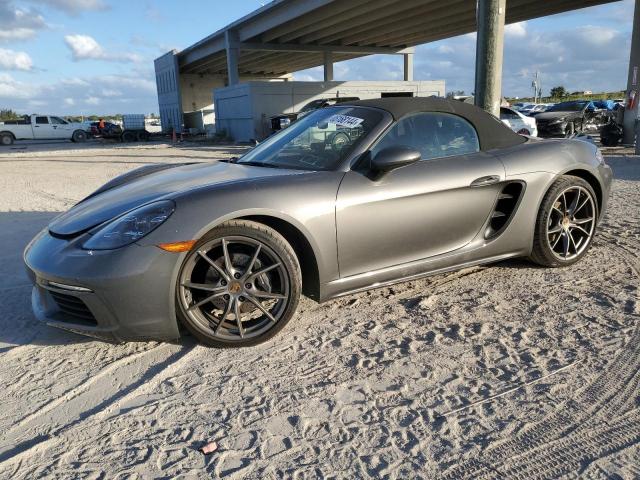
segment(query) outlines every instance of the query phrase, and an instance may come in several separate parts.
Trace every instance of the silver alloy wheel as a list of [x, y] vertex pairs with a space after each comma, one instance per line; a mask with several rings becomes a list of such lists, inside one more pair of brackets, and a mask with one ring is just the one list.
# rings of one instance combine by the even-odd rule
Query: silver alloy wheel
[[572, 186], [562, 191], [555, 200], [547, 219], [547, 241], [553, 255], [557, 258], [564, 261], [571, 260], [577, 257], [588, 247], [594, 232], [596, 221], [596, 211], [594, 199], [588, 190], [580, 186]]
[[237, 236], [230, 236], [211, 240], [189, 254], [180, 276], [179, 297], [185, 314], [189, 316], [191, 321], [210, 337], [223, 340], [243, 340], [260, 336], [273, 327], [282, 317], [289, 301], [290, 284], [288, 272], [274, 251], [263, 243], [249, 237]]

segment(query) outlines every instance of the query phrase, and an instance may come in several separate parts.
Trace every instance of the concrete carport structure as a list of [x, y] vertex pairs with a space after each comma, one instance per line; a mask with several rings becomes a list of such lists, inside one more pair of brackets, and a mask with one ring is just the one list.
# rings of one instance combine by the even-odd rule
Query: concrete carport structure
[[[614, 0], [449, 0], [275, 0], [180, 52], [171, 52], [156, 61], [156, 75], [168, 72], [176, 85], [175, 101], [180, 102], [179, 76], [214, 74], [222, 76], [226, 85], [235, 85], [243, 78], [272, 78], [323, 64], [325, 81], [333, 80], [333, 63], [373, 54], [398, 54], [404, 56], [404, 80], [413, 80], [413, 46], [478, 31], [476, 67], [476, 104], [497, 114], [501, 95], [502, 59], [504, 25], [592, 6], [619, 1]], [[639, 46], [635, 45], [635, 58], [631, 66], [640, 64]], [[634, 39], [640, 29], [636, 15]]]

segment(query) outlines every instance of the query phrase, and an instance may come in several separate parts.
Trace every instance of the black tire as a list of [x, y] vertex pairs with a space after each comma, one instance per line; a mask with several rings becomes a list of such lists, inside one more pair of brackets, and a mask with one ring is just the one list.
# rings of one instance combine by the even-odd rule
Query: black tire
[[73, 133], [71, 140], [76, 143], [81, 143], [87, 140], [87, 133], [81, 130], [78, 130]]
[[[586, 255], [591, 246], [594, 237], [596, 233], [596, 227], [599, 214], [597, 196], [589, 183], [578, 177], [565, 175], [558, 178], [552, 185], [543, 198], [536, 221], [532, 252], [530, 256], [530, 260], [544, 267], [565, 267], [577, 262]], [[579, 200], [580, 203], [586, 199], [585, 194], [589, 194], [591, 203], [584, 206], [590, 210], [578, 212], [585, 218], [593, 217], [591, 225], [580, 224], [590, 231], [589, 237], [585, 235], [580, 239], [585, 241], [577, 247], [572, 236], [568, 234], [569, 230], [559, 225], [554, 228], [554, 218], [562, 218], [559, 211], [563, 209], [559, 197], [569, 189], [579, 190], [583, 196], [583, 200]], [[551, 238], [556, 238], [555, 243], [566, 240], [569, 244], [569, 254], [572, 241], [576, 252], [572, 256], [568, 255], [566, 259], [553, 248]], [[556, 234], [550, 232], [557, 228], [563, 228]], [[568, 226], [571, 222], [566, 220]], [[565, 204], [571, 198], [565, 200]]]
[[5, 146], [9, 146], [13, 144], [14, 142], [14, 138], [12, 134], [8, 133], [2, 133], [4, 134], [0, 134], [0, 145]]
[[[176, 293], [176, 310], [180, 323], [202, 343], [209, 346], [223, 348], [245, 347], [252, 346], [265, 342], [280, 332], [295, 314], [301, 294], [302, 278], [298, 259], [292, 247], [282, 235], [266, 225], [251, 221], [241, 220], [228, 221], [212, 230], [194, 246], [184, 260], [177, 278]], [[283, 295], [281, 300], [274, 300], [273, 312], [278, 308], [277, 320], [274, 324], [270, 320], [251, 338], [241, 338], [239, 334], [232, 338], [215, 335], [221, 322], [215, 322], [220, 319], [214, 316], [214, 308], [231, 311], [233, 302], [229, 300], [233, 278], [229, 284], [225, 296], [216, 300], [224, 303], [224, 307], [215, 307], [210, 311], [206, 308], [207, 316], [199, 306], [190, 314], [187, 308], [193, 308], [197, 300], [190, 295], [185, 299], [185, 291], [194, 291], [182, 287], [182, 281], [194, 281], [195, 262], [202, 261], [198, 256], [200, 251], [223, 239], [233, 239], [228, 243], [230, 263], [237, 262], [238, 258], [231, 248], [233, 240], [246, 239], [261, 245], [261, 252], [268, 252], [279, 262], [280, 267], [271, 271], [278, 271], [278, 275], [286, 275], [288, 296]], [[259, 315], [257, 321], [266, 316], [256, 309], [251, 312]], [[246, 313], [241, 310], [239, 323], [244, 326], [242, 315]], [[228, 320], [225, 314], [222, 318], [226, 318], [230, 325], [237, 320]], [[211, 307], [215, 301], [202, 305]], [[211, 273], [206, 273], [204, 278], [210, 278]], [[244, 278], [235, 282], [244, 284]], [[250, 314], [249, 325], [254, 321]], [[211, 268], [214, 276], [218, 274]], [[208, 285], [219, 289], [212, 283]], [[210, 323], [205, 324], [203, 317]], [[242, 300], [242, 292], [238, 298]], [[245, 305], [251, 303], [244, 300]], [[245, 264], [243, 268], [250, 268]], [[202, 296], [209, 295], [210, 291]], [[223, 330], [232, 331], [223, 327]], [[267, 263], [262, 263], [261, 268]]]
[[149, 139], [149, 133], [146, 131], [141, 131], [137, 133], [137, 141], [144, 142], [148, 141]]
[[137, 136], [136, 132], [130, 131], [125, 131], [122, 135], [122, 141], [125, 142], [134, 142], [137, 140]]

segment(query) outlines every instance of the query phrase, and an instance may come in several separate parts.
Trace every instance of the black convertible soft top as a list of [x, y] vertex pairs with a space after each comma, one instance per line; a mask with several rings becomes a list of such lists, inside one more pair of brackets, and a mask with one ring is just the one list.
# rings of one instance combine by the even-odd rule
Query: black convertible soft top
[[491, 114], [475, 106], [455, 100], [450, 100], [433, 96], [431, 97], [395, 97], [365, 100], [354, 102], [350, 102], [342, 106], [348, 105], [379, 108], [388, 112], [397, 120], [407, 115], [420, 112], [441, 112], [454, 114], [464, 118], [474, 126], [478, 134], [481, 149], [485, 151], [495, 149], [506, 148], [524, 143], [526, 138], [514, 132]]

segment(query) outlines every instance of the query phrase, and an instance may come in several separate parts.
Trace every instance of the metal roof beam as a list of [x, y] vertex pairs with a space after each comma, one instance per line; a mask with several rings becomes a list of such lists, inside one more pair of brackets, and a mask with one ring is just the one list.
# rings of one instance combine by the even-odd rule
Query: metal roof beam
[[[356, 5], [347, 11], [341, 12], [330, 17], [322, 21], [314, 23], [305, 28], [294, 31], [282, 36], [279, 40], [281, 42], [289, 42], [295, 39], [303, 38], [327, 30], [333, 30], [338, 25], [344, 25], [344, 23], [356, 23], [359, 21], [366, 20], [368, 14], [382, 8], [387, 9], [393, 6], [399, 0], [369, 0], [364, 6]], [[353, 5], [349, 0], [343, 3]], [[299, 43], [310, 43], [304, 40]], [[423, 2], [432, 0], [420, 0]], [[363, 14], [366, 10], [367, 14]]]
[[429, 25], [439, 25], [443, 20], [458, 17], [469, 11], [468, 0], [454, 0], [445, 5], [431, 6], [430, 10], [421, 14], [417, 14], [410, 19], [406, 18], [396, 19], [388, 17], [385, 19], [377, 22], [373, 22], [370, 28], [366, 31], [358, 33], [352, 32], [347, 33], [342, 39], [342, 43], [347, 44], [375, 44], [379, 42], [375, 38], [380, 38], [385, 35], [389, 36], [396, 32], [407, 32], [416, 27], [420, 27], [424, 30], [429, 30], [429, 28], [425, 23], [425, 18], [429, 19]]
[[[330, 24], [336, 17], [344, 14], [354, 9], [358, 9], [370, 0], [352, 0], [342, 1], [324, 7], [312, 13], [288, 23], [275, 28], [268, 31], [260, 37], [260, 41], [268, 42], [273, 41], [281, 37], [290, 35], [294, 32], [297, 36], [304, 34], [296, 32], [306, 32], [310, 27], [312, 32], [317, 24]], [[281, 40], [286, 42], [290, 40], [285, 39]]]
[[340, 18], [330, 26], [301, 37], [298, 42], [303, 43], [317, 42], [326, 43], [333, 41], [327, 39], [328, 36], [336, 40], [341, 40], [342, 35], [351, 33], [352, 29], [380, 19], [388, 18], [402, 11], [403, 19], [413, 18], [420, 13], [421, 9], [432, 7], [436, 0], [405, 0], [398, 3], [388, 1], [383, 1], [371, 2], [367, 7], [367, 13], [364, 15], [361, 9], [352, 17], [346, 17]]
[[[317, 10], [334, 2], [338, 3], [337, 0], [307, 0], [303, 1], [284, 1], [267, 10], [261, 15], [251, 17], [237, 27], [239, 37], [241, 41], [250, 39], [289, 22], [295, 21], [301, 17]], [[347, 2], [338, 2], [342, 4]]]
[[361, 46], [329, 45], [316, 45], [310, 44], [306, 45], [296, 44], [264, 43], [258, 43], [242, 42], [238, 44], [238, 48], [242, 50], [282, 51], [285, 52], [318, 52], [322, 53], [326, 52], [364, 54], [397, 54], [414, 53], [413, 47], [400, 49], [379, 47]]

